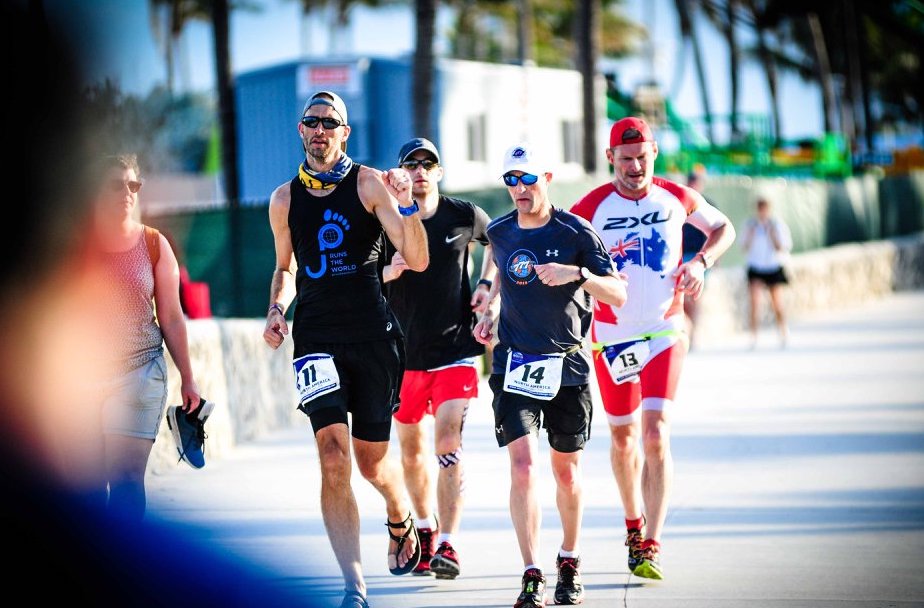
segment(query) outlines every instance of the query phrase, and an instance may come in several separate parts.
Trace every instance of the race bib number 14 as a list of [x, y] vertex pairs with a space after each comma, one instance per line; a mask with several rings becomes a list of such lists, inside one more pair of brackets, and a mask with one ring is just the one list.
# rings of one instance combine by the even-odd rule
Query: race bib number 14
[[508, 356], [504, 385], [505, 391], [524, 395], [546, 401], [553, 399], [560, 389], [564, 357], [560, 355], [533, 355], [511, 350]]
[[299, 394], [301, 404], [307, 403], [316, 398], [339, 389], [339, 375], [331, 355], [322, 353], [315, 353], [302, 356], [293, 361], [296, 380], [296, 388]]

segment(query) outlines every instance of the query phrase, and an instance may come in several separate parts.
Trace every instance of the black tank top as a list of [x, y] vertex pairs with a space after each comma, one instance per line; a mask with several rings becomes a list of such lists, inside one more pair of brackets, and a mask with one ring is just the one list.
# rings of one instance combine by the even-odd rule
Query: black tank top
[[296, 279], [297, 295], [292, 336], [297, 343], [314, 342], [360, 342], [384, 339], [401, 335], [398, 323], [383, 297], [379, 261], [384, 245], [384, 231], [377, 218], [366, 210], [359, 198], [357, 184], [360, 165], [356, 164], [343, 180], [327, 197], [317, 197], [309, 195], [297, 176], [290, 183], [291, 196], [288, 220], [293, 247], [298, 265]]

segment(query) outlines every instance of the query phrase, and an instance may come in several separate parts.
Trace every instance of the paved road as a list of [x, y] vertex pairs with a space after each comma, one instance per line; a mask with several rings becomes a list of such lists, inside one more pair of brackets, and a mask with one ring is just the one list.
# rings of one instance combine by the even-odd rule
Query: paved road
[[[609, 465], [606, 420], [598, 415], [584, 460], [586, 506], [582, 544], [588, 607], [924, 606], [924, 292], [914, 292], [794, 324], [788, 349], [780, 349], [769, 332], [753, 352], [742, 335], [719, 347], [693, 351], [688, 358], [674, 423], [675, 486], [663, 542], [665, 581], [653, 582], [631, 576], [626, 569], [622, 515]], [[323, 528], [318, 505], [319, 481], [314, 443], [307, 422], [303, 428], [280, 432], [239, 448], [198, 472], [184, 466], [149, 479], [149, 514], [180, 524], [188, 535], [268, 568], [270, 583], [322, 606], [337, 606], [342, 585]], [[518, 592], [521, 566], [507, 507], [509, 480], [506, 454], [494, 444], [488, 388], [484, 385], [465, 430], [467, 485], [463, 530], [456, 544], [462, 558], [463, 576], [454, 581], [389, 576], [385, 562], [384, 502], [362, 479], [353, 478], [362, 509], [362, 550], [374, 607], [510, 607]], [[544, 567], [551, 575], [559, 538], [552, 477], [546, 468], [542, 478]]]

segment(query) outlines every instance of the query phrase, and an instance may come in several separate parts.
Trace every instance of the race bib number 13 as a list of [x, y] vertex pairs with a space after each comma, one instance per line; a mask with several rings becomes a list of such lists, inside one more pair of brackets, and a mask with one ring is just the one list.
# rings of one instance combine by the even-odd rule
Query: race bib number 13
[[647, 340], [639, 340], [608, 345], [603, 350], [613, 380], [617, 385], [629, 381], [633, 381], [638, 375], [646, 363], [650, 353], [649, 345]]
[[524, 395], [546, 401], [553, 399], [560, 389], [563, 364], [563, 356], [557, 355], [533, 355], [511, 350], [508, 356], [504, 385], [505, 391]]
[[304, 404], [318, 397], [339, 389], [339, 375], [331, 355], [320, 353], [315, 353], [302, 356], [293, 361], [296, 380], [296, 388], [299, 393], [300, 403]]

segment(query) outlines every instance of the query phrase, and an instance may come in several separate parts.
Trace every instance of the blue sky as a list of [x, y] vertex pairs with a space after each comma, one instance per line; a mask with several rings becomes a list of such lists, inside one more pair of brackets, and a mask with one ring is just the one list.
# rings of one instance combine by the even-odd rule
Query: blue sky
[[[165, 67], [152, 32], [148, 0], [46, 0], [46, 10], [70, 23], [82, 23], [76, 38], [90, 47], [93, 58], [90, 75], [93, 80], [109, 76], [127, 92], [144, 93], [165, 80]], [[231, 23], [233, 68], [237, 73], [302, 57], [302, 31], [297, 0], [262, 0], [263, 11], [235, 11]], [[666, 93], [675, 88], [676, 74], [681, 74], [673, 101], [680, 114], [691, 118], [703, 115], [691, 57], [680, 56], [685, 65], [677, 68], [679, 40], [672, 0], [625, 0], [625, 13], [651, 30], [655, 43], [653, 75]], [[354, 52], [390, 56], [411, 52], [414, 44], [413, 15], [409, 5], [374, 10], [354, 8], [347, 44]], [[821, 104], [819, 90], [794, 76], [784, 76], [781, 81], [783, 137], [794, 138], [818, 135], [821, 130]], [[213, 85], [211, 33], [208, 23], [192, 23], [182, 37], [182, 53], [189, 58], [186, 76], [179, 79], [193, 90], [205, 90]], [[697, 24], [703, 39], [713, 111], [722, 114], [729, 112], [728, 54], [723, 40], [710, 24], [703, 22]], [[740, 112], [769, 113], [765, 79], [754, 63], [746, 61], [740, 72]], [[651, 59], [641, 57], [615, 63], [621, 88], [629, 91], [652, 76]], [[328, 26], [319, 15], [307, 25], [308, 54], [322, 54], [328, 47]], [[445, 33], [452, 19], [447, 10], [440, 13], [438, 51], [445, 47]]]

